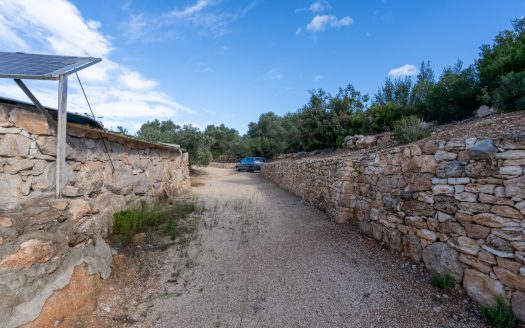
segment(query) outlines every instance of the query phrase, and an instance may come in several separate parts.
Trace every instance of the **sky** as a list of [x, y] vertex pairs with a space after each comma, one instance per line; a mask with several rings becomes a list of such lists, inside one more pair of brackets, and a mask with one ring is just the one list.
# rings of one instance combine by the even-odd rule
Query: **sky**
[[[333, 94], [350, 83], [363, 93], [373, 95], [387, 77], [415, 76], [421, 62], [429, 60], [437, 75], [446, 67], [461, 59], [467, 66], [475, 62], [481, 45], [490, 43], [498, 32], [511, 27], [511, 21], [525, 15], [525, 0], [370, 0], [290, 1], [268, 0], [190, 0], [164, 1], [114, 0], [110, 1], [80, 0], [0, 0], [0, 51], [17, 51], [37, 53], [101, 57], [103, 61], [79, 73], [96, 115], [108, 129], [121, 125], [134, 133], [145, 121], [170, 119], [179, 124], [193, 124], [203, 129], [209, 124], [222, 124], [246, 133], [248, 123], [257, 120], [260, 114], [271, 111], [280, 114], [296, 111], [308, 101], [309, 90], [321, 88]], [[44, 105], [57, 108], [57, 82], [29, 81], [27, 83]], [[88, 109], [75, 76], [69, 78], [68, 111], [86, 113]], [[4, 80], [0, 82], [0, 95], [23, 100], [28, 100], [12, 81]]]

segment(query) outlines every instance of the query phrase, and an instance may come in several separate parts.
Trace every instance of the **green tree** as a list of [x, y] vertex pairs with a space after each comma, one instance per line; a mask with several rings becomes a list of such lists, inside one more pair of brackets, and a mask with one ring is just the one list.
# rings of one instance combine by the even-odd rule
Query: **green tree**
[[420, 66], [419, 70], [414, 87], [412, 89], [412, 95], [411, 97], [412, 103], [418, 111], [425, 103], [426, 97], [435, 85], [435, 81], [434, 72], [430, 65], [430, 61], [425, 62], [423, 61]]
[[481, 86], [490, 97], [491, 102], [499, 108], [505, 111], [520, 110], [525, 109], [525, 94], [521, 91], [525, 89], [525, 83], [523, 76], [525, 69], [525, 17], [512, 22], [513, 30], [504, 30], [495, 37], [493, 45], [483, 45], [480, 49], [480, 58], [476, 61], [476, 66], [478, 73]]
[[238, 131], [232, 128], [229, 128], [222, 124], [218, 126], [212, 125], [208, 125], [204, 131], [205, 135], [213, 139], [210, 149], [212, 153], [214, 158], [215, 158], [221, 155], [232, 155], [235, 151], [233, 147], [235, 146], [237, 141], [240, 137]]
[[195, 165], [205, 166], [209, 164], [212, 158], [210, 147], [214, 141], [213, 138], [206, 135], [197, 128], [191, 125], [187, 125], [181, 126], [174, 123], [170, 120], [160, 122], [158, 119], [153, 120], [155, 121], [144, 123], [137, 133], [137, 137], [148, 141], [175, 144], [179, 145], [187, 150], [189, 155], [189, 162], [190, 166]]
[[445, 123], [464, 119], [472, 115], [473, 111], [479, 107], [480, 103], [478, 96], [480, 91], [475, 69], [472, 66], [465, 69], [462, 66], [462, 62], [458, 60], [455, 66], [445, 68], [438, 81], [430, 90], [426, 96], [425, 105], [421, 112], [425, 120], [430, 121], [435, 121], [439, 123]]
[[338, 136], [345, 134], [344, 130], [340, 124], [338, 114], [329, 108], [330, 96], [322, 89], [310, 91], [310, 101], [298, 111], [298, 130], [300, 147], [305, 151], [309, 151], [321, 149], [331, 148], [335, 147]]
[[349, 84], [344, 88], [339, 88], [338, 93], [334, 96], [329, 95], [327, 100], [329, 110], [334, 112], [337, 116], [339, 123], [343, 129], [343, 130], [347, 131], [350, 126], [349, 118], [354, 114], [360, 112], [364, 110], [369, 99], [368, 95], [362, 95], [353, 85]]

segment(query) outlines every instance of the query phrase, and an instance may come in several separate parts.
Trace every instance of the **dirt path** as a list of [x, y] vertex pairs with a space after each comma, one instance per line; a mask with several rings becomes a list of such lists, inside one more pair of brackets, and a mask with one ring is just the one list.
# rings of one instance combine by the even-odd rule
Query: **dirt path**
[[190, 244], [183, 267], [167, 257], [158, 279], [159, 289], [149, 299], [146, 318], [135, 325], [150, 327], [484, 327], [474, 307], [461, 295], [447, 295], [432, 287], [423, 271], [354, 231], [351, 226], [342, 226], [329, 222], [324, 214], [301, 203], [299, 199], [282, 190], [255, 174], [234, 172], [226, 169], [208, 168], [193, 189], [198, 198], [204, 201], [206, 207], [198, 238]]

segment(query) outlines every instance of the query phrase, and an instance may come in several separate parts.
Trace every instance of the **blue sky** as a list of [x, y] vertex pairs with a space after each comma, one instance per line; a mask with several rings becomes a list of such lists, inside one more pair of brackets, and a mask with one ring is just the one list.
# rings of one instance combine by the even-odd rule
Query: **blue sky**
[[[308, 101], [308, 90], [321, 87], [332, 93], [349, 83], [365, 93], [373, 94], [388, 75], [399, 76], [415, 74], [421, 61], [429, 60], [436, 73], [460, 59], [470, 65], [476, 58], [481, 44], [489, 43], [498, 32], [510, 26], [512, 20], [525, 15], [525, 0], [485, 1], [464, 0], [418, 1], [414, 0], [320, 1], [235, 0], [128, 1], [3, 0], [0, 9], [0, 46], [2, 50], [99, 56], [105, 61], [80, 73], [95, 111], [102, 119], [107, 127], [123, 125], [134, 131], [146, 120], [170, 118], [178, 123], [191, 123], [200, 126], [223, 123], [245, 133], [248, 122], [256, 120], [261, 113], [271, 111], [281, 114], [296, 110]], [[56, 86], [39, 82], [30, 84], [44, 103], [56, 107]], [[86, 107], [75, 81], [71, 81], [69, 103], [71, 111], [86, 112]], [[0, 83], [0, 94], [25, 99], [11, 82]]]

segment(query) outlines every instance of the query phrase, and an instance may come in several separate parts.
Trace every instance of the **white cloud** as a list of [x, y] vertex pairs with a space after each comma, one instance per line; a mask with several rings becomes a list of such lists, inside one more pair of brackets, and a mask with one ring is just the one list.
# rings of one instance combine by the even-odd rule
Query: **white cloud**
[[185, 8], [181, 11], [174, 10], [168, 13], [170, 14], [167, 15], [174, 17], [187, 17], [191, 15], [195, 14], [201, 11], [213, 3], [209, 0], [199, 0], [193, 5], [189, 6]]
[[312, 32], [321, 32], [325, 30], [329, 27], [334, 28], [339, 28], [351, 25], [353, 23], [353, 19], [348, 16], [343, 17], [340, 19], [333, 15], [316, 15], [306, 26], [305, 30]]
[[120, 82], [126, 87], [132, 90], [148, 90], [154, 88], [158, 86], [158, 82], [151, 80], [146, 79], [139, 73], [135, 71], [128, 71], [120, 76]]
[[[125, 30], [125, 35], [130, 42], [137, 41], [149, 42], [162, 41], [174, 39], [182, 39], [188, 30], [195, 31], [201, 36], [207, 36], [218, 37], [228, 33], [230, 24], [244, 16], [256, 5], [256, 0], [245, 7], [232, 12], [226, 12], [214, 7], [220, 0], [198, 0], [193, 4], [181, 9], [167, 11], [159, 14], [148, 14], [143, 12], [130, 14], [130, 21], [123, 25], [123, 30]], [[131, 11], [130, 6], [125, 9]]]
[[314, 81], [320, 81], [324, 79], [325, 78], [321, 75], [317, 75], [314, 77]]
[[[137, 71], [117, 63], [109, 59], [112, 49], [111, 38], [100, 31], [101, 26], [100, 22], [84, 18], [78, 9], [66, 0], [49, 0], [44, 2], [39, 0], [2, 0], [2, 9], [0, 13], [0, 44], [4, 50], [69, 55], [103, 57], [102, 62], [79, 72], [90, 101], [96, 114], [102, 116], [105, 123], [113, 124], [117, 122], [133, 131], [143, 122], [156, 118], [163, 119], [173, 118], [182, 113], [195, 113], [193, 110], [179, 103], [166, 94], [158, 90], [158, 82], [145, 77]], [[56, 82], [28, 81], [29, 86], [43, 104], [52, 107], [57, 107]], [[88, 111], [85, 101], [75, 77], [71, 75], [69, 84], [68, 103], [68, 111], [83, 113]], [[0, 86], [0, 94], [10, 98], [26, 99], [22, 92], [10, 81], [1, 81]]]
[[313, 3], [309, 6], [308, 10], [314, 12], [320, 12], [331, 8], [328, 2], [326, 1], [318, 1]]
[[413, 76], [417, 74], [417, 70], [416, 66], [409, 64], [407, 64], [400, 67], [390, 69], [388, 75], [388, 76], [393, 77]]

